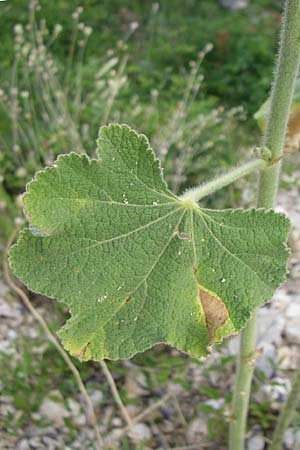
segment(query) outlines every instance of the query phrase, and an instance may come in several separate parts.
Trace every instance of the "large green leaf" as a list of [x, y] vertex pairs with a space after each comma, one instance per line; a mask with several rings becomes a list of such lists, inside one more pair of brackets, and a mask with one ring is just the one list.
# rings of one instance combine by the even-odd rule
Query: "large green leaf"
[[127, 358], [160, 342], [165, 342], [195, 356], [206, 355], [209, 344], [241, 329], [255, 308], [270, 299], [274, 290], [284, 280], [288, 251], [285, 244], [289, 228], [289, 221], [284, 215], [262, 209], [214, 211], [200, 208], [197, 204], [178, 198], [169, 191], [163, 179], [159, 163], [144, 136], [137, 134], [126, 126], [111, 125], [100, 129], [98, 160], [92, 160], [84, 155], [69, 154], [60, 156], [54, 166], [38, 173], [28, 187], [25, 197], [25, 209], [31, 225], [22, 232], [17, 243], [10, 251], [10, 264], [16, 275], [32, 290], [57, 299], [68, 305], [71, 317], [59, 333], [67, 350], [84, 360], [107, 358]]

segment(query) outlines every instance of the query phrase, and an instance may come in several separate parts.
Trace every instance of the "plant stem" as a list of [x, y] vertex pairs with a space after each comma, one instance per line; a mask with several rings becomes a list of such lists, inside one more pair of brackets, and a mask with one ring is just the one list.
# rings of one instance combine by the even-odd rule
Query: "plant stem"
[[204, 197], [245, 176], [258, 169], [261, 169], [267, 166], [267, 162], [263, 159], [258, 158], [237, 167], [213, 180], [198, 187], [190, 189], [184, 193], [181, 197], [181, 199], [186, 200], [190, 200], [196, 202]]
[[[273, 163], [261, 171], [259, 184], [258, 201], [258, 207], [272, 208], [275, 203], [278, 185], [285, 136], [294, 89], [295, 81], [298, 73], [300, 57], [300, 0], [287, 0], [285, 4], [285, 10], [282, 22], [279, 56], [276, 67], [274, 83], [272, 89], [270, 107], [265, 134], [262, 144], [271, 151]], [[255, 338], [256, 320], [254, 314], [241, 334], [240, 351], [232, 409], [233, 419], [230, 425], [229, 442], [229, 450], [244, 450], [246, 423], [253, 371], [255, 360]], [[248, 362], [252, 360], [252, 365]]]
[[281, 450], [282, 446], [283, 438], [285, 430], [287, 429], [292, 418], [292, 416], [298, 404], [300, 393], [300, 370], [297, 370], [293, 378], [292, 387], [286, 402], [282, 410], [276, 426], [271, 445], [268, 450]]
[[232, 410], [233, 416], [231, 420], [229, 432], [229, 450], [244, 450], [244, 445], [245, 435], [251, 386], [252, 377], [255, 365], [256, 322], [256, 311], [255, 311], [242, 332], [240, 338], [240, 348], [237, 363], [237, 373], [233, 399]]
[[290, 107], [293, 99], [294, 87], [298, 72], [300, 57], [300, 0], [287, 0], [285, 4], [285, 12], [282, 21], [281, 39], [279, 53], [271, 95], [270, 110], [268, 116], [265, 135], [263, 139], [262, 146], [266, 146], [271, 152], [274, 160], [278, 159], [278, 163], [267, 169], [261, 173], [258, 199], [258, 205], [269, 208], [274, 206], [276, 197], [285, 137], [289, 117]]

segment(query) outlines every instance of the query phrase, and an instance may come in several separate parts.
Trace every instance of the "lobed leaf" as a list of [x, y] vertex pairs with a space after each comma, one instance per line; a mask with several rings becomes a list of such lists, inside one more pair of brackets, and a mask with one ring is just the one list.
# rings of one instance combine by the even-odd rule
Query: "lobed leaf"
[[288, 255], [286, 241], [290, 226], [289, 221], [284, 215], [261, 209], [216, 211], [200, 208], [197, 204], [178, 198], [169, 191], [163, 179], [160, 165], [144, 136], [137, 134], [127, 126], [111, 125], [100, 129], [97, 154], [98, 159], [90, 159], [85, 155], [72, 154], [59, 156], [54, 166], [38, 173], [28, 186], [24, 200], [30, 226], [22, 231], [17, 243], [10, 249], [10, 262], [12, 269], [29, 289], [66, 303], [72, 316], [59, 333], [65, 347], [72, 354], [84, 360], [128, 358], [147, 349], [157, 343], [164, 342], [194, 356], [205, 356], [209, 345], [241, 329], [255, 308], [270, 299], [274, 291], [284, 280]]

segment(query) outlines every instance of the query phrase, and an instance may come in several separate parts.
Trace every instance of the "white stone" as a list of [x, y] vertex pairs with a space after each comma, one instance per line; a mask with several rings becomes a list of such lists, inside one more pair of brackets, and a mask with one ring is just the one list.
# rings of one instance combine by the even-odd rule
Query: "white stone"
[[78, 415], [73, 417], [73, 420], [76, 425], [81, 426], [82, 426], [86, 424], [86, 416], [84, 414], [80, 414]]
[[[57, 440], [47, 436], [46, 436], [42, 438], [43, 443], [46, 445], [47, 450], [56, 450], [57, 448], [58, 443]], [[65, 446], [64, 448], [66, 448]]]
[[11, 329], [9, 330], [8, 331], [7, 336], [9, 339], [10, 340], [14, 340], [16, 339], [18, 335], [16, 331]]
[[63, 404], [63, 399], [59, 391], [55, 390], [50, 393], [48, 397], [44, 399], [42, 403], [39, 411], [40, 415], [54, 424], [61, 427], [64, 423], [64, 418], [69, 417], [69, 413], [65, 407], [64, 402]]
[[37, 339], [40, 335], [39, 331], [37, 330], [39, 329], [34, 328], [30, 328], [27, 332], [27, 334], [29, 337], [33, 339]]
[[274, 345], [274, 344], [267, 343], [263, 345], [263, 347], [259, 350], [261, 350], [261, 354], [257, 360], [256, 365], [256, 367], [260, 370], [265, 374], [267, 378], [270, 378], [274, 370], [272, 362], [274, 362], [274, 361], [276, 357], [276, 349]]
[[249, 0], [220, 0], [222, 6], [226, 7], [232, 10], [238, 10], [247, 8]]
[[0, 297], [4, 297], [8, 292], [9, 290], [7, 286], [0, 280]]
[[280, 368], [283, 369], [290, 369], [293, 356], [291, 352], [291, 348], [288, 344], [288, 346], [283, 346], [279, 348], [278, 349], [276, 358], [275, 363], [278, 365], [280, 362]]
[[295, 450], [300, 448], [300, 431], [299, 429], [289, 428], [285, 431], [284, 436], [284, 442], [288, 450]]
[[127, 397], [136, 399], [137, 398], [148, 394], [147, 383], [145, 376], [140, 370], [134, 367], [131, 367], [126, 373], [126, 377], [124, 389], [125, 389]]
[[284, 315], [278, 313], [277, 309], [272, 303], [272, 307], [266, 307], [259, 309], [258, 315], [257, 326], [257, 347], [260, 348], [266, 344], [279, 343], [285, 326], [285, 319]]
[[43, 436], [45, 437], [50, 436], [55, 437], [57, 433], [54, 427], [43, 427], [41, 428], [35, 425], [29, 425], [31, 426], [27, 427], [25, 431], [27, 436], [31, 438], [34, 437], [39, 436]]
[[208, 429], [207, 428], [207, 418], [203, 416], [194, 419], [189, 423], [186, 434], [186, 439], [188, 444], [193, 444], [205, 436], [207, 436]]
[[287, 323], [286, 332], [285, 330], [286, 338], [287, 342], [293, 344], [300, 344], [300, 320], [292, 320], [294, 321], [289, 321], [289, 323]]
[[130, 405], [126, 405], [126, 409], [129, 415], [129, 417], [133, 418], [137, 416], [138, 414], [142, 412], [143, 408], [141, 406], [135, 405], [131, 404], [133, 405], [128, 404]]
[[30, 446], [31, 447], [35, 449], [40, 449], [42, 446], [41, 441], [39, 437], [35, 437], [31, 438], [29, 442]]
[[293, 320], [298, 319], [296, 318], [300, 319], [300, 299], [296, 296], [292, 295], [294, 296], [290, 296], [291, 301], [287, 308], [286, 313], [286, 317]]
[[118, 429], [114, 429], [109, 435], [105, 437], [104, 442], [105, 442], [105, 446], [109, 447], [109, 448], [116, 445], [116, 442], [118, 442], [124, 434], [122, 430], [120, 428]]
[[80, 414], [81, 408], [79, 403], [73, 399], [71, 398], [70, 397], [67, 401], [68, 408], [70, 411], [72, 416], [78, 416]]
[[151, 432], [148, 426], [143, 423], [137, 423], [133, 425], [133, 430], [134, 434], [138, 441], [147, 441], [151, 439]]
[[16, 450], [30, 450], [29, 442], [25, 439], [21, 439], [23, 440], [19, 441], [16, 447]]
[[265, 441], [263, 437], [259, 436], [254, 436], [249, 439], [247, 447], [248, 450], [263, 450], [265, 446]]
[[0, 352], [4, 353], [6, 355], [13, 355], [15, 353], [15, 349], [11, 346], [11, 342], [6, 340], [2, 340], [1, 342], [0, 340]]
[[99, 406], [103, 399], [103, 393], [99, 390], [95, 390], [90, 394], [90, 398], [93, 404], [93, 406]]
[[204, 402], [204, 404], [212, 407], [213, 409], [218, 410], [224, 407], [225, 401], [224, 397], [219, 399], [211, 399]]
[[175, 383], [170, 381], [168, 384], [168, 393], [173, 394], [171, 395], [179, 396], [185, 392], [185, 390], [182, 385], [178, 384], [180, 383]]
[[226, 344], [227, 351], [229, 355], [237, 355], [239, 350], [239, 335], [233, 335], [226, 340]]
[[21, 313], [20, 314], [19, 304], [14, 301], [9, 302], [3, 299], [0, 299], [0, 316], [8, 318], [16, 319], [20, 317]]
[[122, 422], [121, 418], [117, 417], [114, 417], [112, 420], [112, 425], [115, 427], [120, 427], [122, 426]]
[[14, 406], [10, 404], [0, 404], [0, 417], [3, 417], [11, 415], [14, 416], [16, 415], [16, 412]]
[[258, 391], [253, 395], [258, 402], [258, 403], [271, 402], [272, 404], [272, 408], [278, 410], [282, 408], [282, 403], [286, 398], [289, 392], [291, 387], [291, 383], [289, 379], [281, 378], [282, 377], [277, 377], [272, 380], [272, 384], [266, 384], [262, 385]]
[[275, 309], [274, 308], [278, 311], [282, 312], [284, 314], [291, 301], [291, 297], [287, 293], [284, 286], [275, 291], [273, 298], [270, 304], [271, 305], [271, 309]]

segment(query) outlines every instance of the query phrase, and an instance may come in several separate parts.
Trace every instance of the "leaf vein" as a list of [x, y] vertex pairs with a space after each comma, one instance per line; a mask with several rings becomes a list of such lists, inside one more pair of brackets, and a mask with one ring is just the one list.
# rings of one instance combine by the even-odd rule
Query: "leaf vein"
[[[88, 250], [97, 246], [111, 242], [121, 239], [122, 239], [131, 235], [163, 220], [176, 212], [182, 208], [175, 208], [177, 209], [173, 210], [165, 215], [160, 217], [159, 218], [128, 232], [112, 238], [100, 241], [96, 240], [93, 240], [96, 244], [91, 245], [75, 251], [64, 256], [68, 257], [83, 251]], [[88, 238], [82, 237], [81, 240], [92, 240]]]
[[234, 258], [241, 263], [251, 271], [262, 283], [264, 285], [269, 289], [272, 289], [259, 275], [255, 270], [239, 257], [235, 254], [230, 251], [217, 237], [208, 226], [205, 220], [202, 215], [202, 212], [198, 212], [199, 215], [205, 226], [213, 238], [225, 251], [226, 252]]

